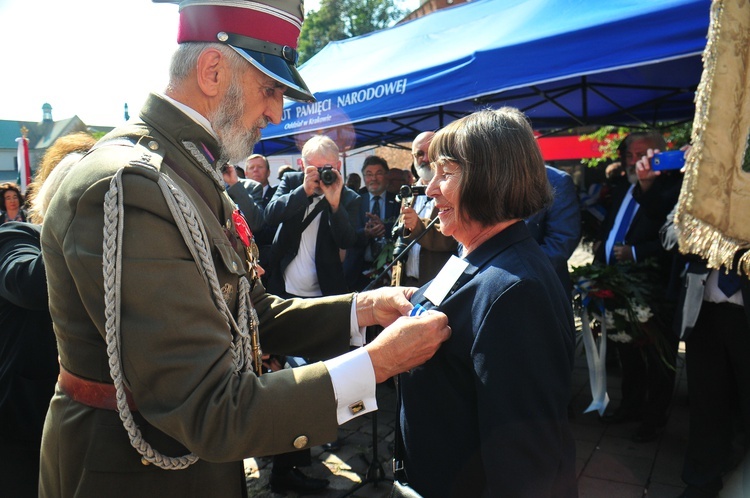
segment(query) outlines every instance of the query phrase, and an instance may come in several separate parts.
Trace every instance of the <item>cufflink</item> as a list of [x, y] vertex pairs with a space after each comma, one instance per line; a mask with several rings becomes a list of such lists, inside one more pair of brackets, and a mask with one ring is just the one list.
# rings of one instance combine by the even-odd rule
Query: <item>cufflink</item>
[[348, 406], [350, 410], [353, 415], [354, 415], [360, 412], [365, 409], [365, 407], [364, 402], [360, 400]]
[[302, 449], [306, 447], [308, 443], [309, 440], [307, 436], [301, 435], [294, 439], [293, 446], [297, 449]]

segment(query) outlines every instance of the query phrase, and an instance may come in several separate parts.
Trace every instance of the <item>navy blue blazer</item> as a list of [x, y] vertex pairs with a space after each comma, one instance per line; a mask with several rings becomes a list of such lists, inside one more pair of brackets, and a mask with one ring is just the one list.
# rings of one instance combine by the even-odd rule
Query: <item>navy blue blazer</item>
[[[448, 316], [452, 334], [431, 360], [400, 377], [402, 399], [401, 428], [405, 448], [404, 463], [408, 482], [425, 497], [577, 497], [575, 466], [575, 444], [568, 423], [567, 406], [570, 399], [575, 337], [571, 305], [548, 258], [533, 239], [524, 223], [519, 221], [488, 240], [466, 257], [470, 267], [462, 278], [469, 280], [447, 297], [438, 308]], [[429, 284], [414, 294], [412, 302], [427, 303], [423, 295]]]
[[[284, 175], [265, 211], [265, 220], [268, 225], [281, 225], [272, 244], [268, 281], [268, 292], [280, 294], [285, 290], [283, 275], [285, 269], [297, 254], [301, 234], [299, 230], [306, 210], [309, 205], [308, 197], [303, 187], [304, 172], [291, 172]], [[360, 206], [360, 197], [352, 190], [344, 186], [341, 195], [339, 209], [334, 214], [324, 198], [321, 202], [327, 203], [322, 212], [316, 241], [315, 262], [319, 285], [324, 296], [339, 294], [348, 292], [339, 251], [351, 247], [356, 241], [355, 227], [356, 217]]]
[[533, 237], [539, 244], [543, 251], [549, 258], [562, 284], [568, 292], [572, 291], [572, 284], [569, 273], [567, 262], [577, 247], [581, 237], [581, 214], [575, 185], [570, 175], [553, 167], [546, 166], [547, 178], [554, 192], [554, 200], [550, 206], [525, 220]]

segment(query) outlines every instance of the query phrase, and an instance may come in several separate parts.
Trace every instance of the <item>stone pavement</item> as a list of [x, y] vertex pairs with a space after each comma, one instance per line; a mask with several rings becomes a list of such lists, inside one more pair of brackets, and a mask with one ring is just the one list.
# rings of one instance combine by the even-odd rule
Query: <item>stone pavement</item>
[[[573, 374], [573, 391], [570, 420], [577, 447], [577, 472], [580, 498], [676, 498], [684, 488], [680, 478], [683, 457], [687, 442], [688, 428], [687, 388], [684, 366], [684, 351], [680, 352], [675, 396], [666, 430], [658, 440], [650, 443], [634, 443], [629, 437], [637, 429], [637, 424], [607, 425], [600, 422], [596, 413], [582, 413], [591, 401], [585, 357], [579, 349]], [[387, 498], [392, 478], [390, 463], [395, 426], [395, 390], [389, 385], [379, 385], [377, 392], [380, 409], [377, 415], [378, 454], [386, 479], [357, 488], [367, 474], [372, 455], [372, 418], [370, 414], [355, 419], [340, 428], [341, 449], [332, 453], [323, 451], [322, 447], [312, 448], [313, 466], [303, 470], [310, 475], [328, 478], [331, 484], [328, 490], [315, 496], [330, 498], [349, 496], [356, 498]], [[271, 463], [270, 457], [245, 460], [250, 497], [277, 498], [285, 495], [273, 493], [268, 486]], [[729, 474], [720, 498], [743, 498], [740, 489], [740, 476]], [[619, 372], [608, 372], [608, 393], [613, 407], [619, 404]], [[290, 497], [299, 496], [289, 492]]]
[[[577, 472], [580, 498], [676, 498], [682, 491], [681, 468], [688, 435], [688, 415], [686, 373], [684, 367], [684, 345], [681, 344], [674, 398], [668, 423], [664, 432], [658, 440], [650, 443], [634, 443], [630, 438], [638, 424], [607, 425], [600, 422], [597, 413], [583, 413], [591, 401], [586, 360], [581, 345], [577, 351], [574, 372], [570, 416], [570, 421], [577, 448]], [[377, 389], [379, 408], [377, 415], [378, 456], [386, 479], [359, 487], [369, 469], [375, 478], [379, 464], [371, 468], [373, 416], [369, 414], [355, 419], [340, 427], [341, 449], [332, 453], [324, 452], [321, 446], [312, 449], [313, 467], [304, 470], [310, 475], [328, 478], [331, 484], [328, 490], [315, 496], [327, 498], [350, 496], [354, 498], [376, 498], [387, 497], [391, 485], [392, 471], [390, 464], [395, 426], [395, 390], [388, 384], [380, 384]], [[273, 493], [268, 486], [271, 463], [269, 457], [245, 460], [250, 496], [262, 498], [277, 498], [283, 495]], [[621, 396], [619, 370], [607, 372], [607, 389], [612, 407], [617, 407]], [[750, 498], [741, 496], [739, 472], [725, 477], [725, 486], [720, 498]], [[584, 251], [571, 258], [572, 265], [585, 264], [589, 255]], [[290, 492], [289, 497], [298, 496]]]

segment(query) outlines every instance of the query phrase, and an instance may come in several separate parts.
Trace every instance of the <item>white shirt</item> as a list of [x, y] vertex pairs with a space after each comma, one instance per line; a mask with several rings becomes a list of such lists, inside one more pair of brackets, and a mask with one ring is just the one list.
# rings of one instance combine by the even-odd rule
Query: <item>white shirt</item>
[[736, 291], [732, 296], [728, 297], [718, 288], [718, 281], [719, 271], [725, 271], [712, 269], [709, 273], [704, 289], [704, 295], [703, 300], [708, 302], [717, 303], [730, 303], [744, 306], [744, 302], [741, 290]]
[[[312, 222], [310, 222], [301, 235], [300, 243], [297, 254], [284, 271], [284, 279], [286, 292], [295, 296], [310, 297], [317, 297], [322, 296], [316, 269], [315, 261], [317, 238], [322, 212], [318, 212]], [[322, 196], [315, 196], [305, 212], [305, 219], [322, 199]]]
[[[420, 244], [417, 243], [413, 245], [408, 254], [405, 266], [406, 274], [408, 277], [419, 278], [419, 260], [421, 248]], [[434, 199], [422, 195], [416, 197], [413, 207], [420, 219], [428, 217], [431, 213], [435, 203]]]

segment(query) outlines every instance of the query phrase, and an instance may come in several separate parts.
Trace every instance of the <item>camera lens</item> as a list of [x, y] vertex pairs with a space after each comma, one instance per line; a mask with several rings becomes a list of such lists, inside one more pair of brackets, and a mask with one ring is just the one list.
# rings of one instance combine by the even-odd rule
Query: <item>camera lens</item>
[[325, 185], [331, 185], [335, 183], [336, 179], [336, 175], [333, 171], [333, 168], [330, 166], [325, 166], [327, 167], [318, 168], [319, 176], [321, 182]]

